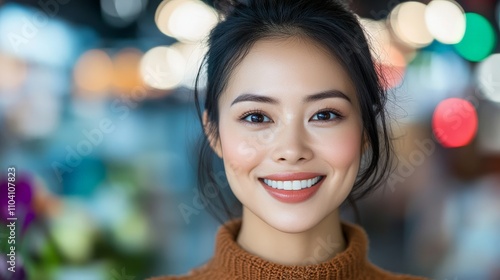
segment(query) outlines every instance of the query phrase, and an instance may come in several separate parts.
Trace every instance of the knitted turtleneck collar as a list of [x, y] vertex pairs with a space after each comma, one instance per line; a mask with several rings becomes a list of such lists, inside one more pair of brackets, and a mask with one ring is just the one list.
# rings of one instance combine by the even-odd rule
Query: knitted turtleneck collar
[[367, 263], [366, 254], [368, 242], [366, 235], [363, 229], [358, 226], [346, 223], [342, 223], [342, 230], [345, 236], [346, 242], [346, 249], [330, 260], [319, 264], [300, 266], [291, 266], [281, 265], [269, 262], [249, 253], [240, 247], [236, 241], [237, 236], [241, 227], [241, 220], [234, 220], [227, 223], [225, 227], [221, 227], [217, 235], [215, 253], [212, 265], [218, 270], [224, 271], [228, 275], [249, 277], [249, 279], [269, 279], [272, 275], [272, 278], [285, 279], [293, 279], [297, 278], [306, 279], [344, 279], [351, 278], [355, 279], [359, 271], [366, 270]]

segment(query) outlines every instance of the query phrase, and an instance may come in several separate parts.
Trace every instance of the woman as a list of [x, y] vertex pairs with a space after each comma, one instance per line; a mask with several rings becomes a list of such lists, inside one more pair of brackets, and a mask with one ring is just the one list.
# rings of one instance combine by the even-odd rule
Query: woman
[[[355, 15], [337, 1], [313, 0], [256, 0], [244, 2], [230, 1], [217, 3], [225, 18], [212, 31], [209, 37], [209, 49], [206, 57], [208, 82], [203, 116], [199, 113], [207, 137], [201, 152], [199, 166], [199, 186], [206, 199], [219, 200], [208, 203], [216, 215], [223, 210], [229, 219], [217, 234], [215, 254], [209, 262], [183, 277], [161, 277], [156, 279], [420, 279], [412, 276], [397, 276], [376, 267], [367, 261], [367, 240], [365, 232], [358, 226], [340, 221], [338, 208], [345, 202], [351, 203], [367, 194], [383, 182], [389, 170], [391, 150], [384, 106], [386, 97], [372, 59], [367, 41]], [[228, 183], [233, 194], [241, 204], [241, 218], [235, 218], [234, 209], [223, 192], [223, 185], [216, 180], [210, 155], [212, 151], [222, 160]], [[195, 90], [197, 104], [200, 97]]]

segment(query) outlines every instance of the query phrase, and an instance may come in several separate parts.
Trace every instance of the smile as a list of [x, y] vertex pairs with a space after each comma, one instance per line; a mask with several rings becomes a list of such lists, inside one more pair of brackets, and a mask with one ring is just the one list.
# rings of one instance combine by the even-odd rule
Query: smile
[[316, 184], [321, 180], [322, 176], [317, 176], [317, 177], [310, 179], [304, 180], [282, 181], [278, 181], [267, 179], [263, 179], [264, 183], [271, 187], [275, 189], [286, 190], [299, 190], [312, 187]]
[[295, 179], [302, 179], [300, 180], [280, 180], [276, 180], [277, 178], [270, 179], [264, 178], [259, 178], [259, 180], [266, 191], [275, 199], [281, 202], [288, 203], [297, 203], [306, 201], [310, 198], [318, 191], [322, 184], [325, 180], [326, 176], [320, 175], [308, 179], [304, 178], [292, 178]]

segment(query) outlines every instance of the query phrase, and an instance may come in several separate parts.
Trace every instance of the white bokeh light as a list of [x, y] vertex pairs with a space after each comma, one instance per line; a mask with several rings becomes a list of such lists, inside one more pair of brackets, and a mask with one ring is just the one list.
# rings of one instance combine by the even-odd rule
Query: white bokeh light
[[446, 44], [455, 44], [461, 41], [465, 33], [466, 22], [464, 12], [460, 5], [454, 1], [450, 0], [432, 0], [427, 6], [425, 13], [425, 20], [428, 30], [437, 41]]
[[409, 47], [420, 48], [427, 46], [432, 42], [433, 38], [425, 23], [425, 17], [426, 5], [422, 3], [413, 1], [405, 2], [398, 5], [391, 11], [389, 18], [389, 23], [391, 28], [398, 39]]
[[187, 42], [195, 42], [204, 38], [216, 24], [218, 20], [216, 11], [212, 8], [200, 1], [192, 0], [173, 0], [171, 1], [165, 0], [158, 6], [155, 17], [156, 24], [162, 33], [175, 38], [180, 41]]
[[153, 88], [163, 90], [172, 89], [178, 86], [184, 77], [186, 66], [186, 62], [182, 55], [176, 50], [170, 47], [160, 46], [161, 47], [156, 47], [147, 51], [141, 60], [140, 67], [140, 73], [144, 83]]
[[493, 54], [484, 60], [478, 65], [476, 75], [477, 83], [480, 90], [484, 97], [494, 102], [500, 103], [500, 54]]

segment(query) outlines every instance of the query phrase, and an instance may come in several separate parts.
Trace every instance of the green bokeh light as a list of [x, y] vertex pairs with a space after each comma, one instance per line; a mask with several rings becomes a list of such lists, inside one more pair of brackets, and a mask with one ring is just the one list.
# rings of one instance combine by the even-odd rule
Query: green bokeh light
[[496, 44], [496, 35], [492, 26], [487, 19], [480, 15], [475, 13], [465, 13], [466, 21], [466, 30], [464, 36], [460, 42], [455, 45], [455, 48], [461, 56], [468, 60], [476, 62], [482, 60], [492, 53]]

